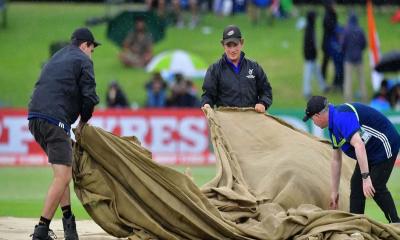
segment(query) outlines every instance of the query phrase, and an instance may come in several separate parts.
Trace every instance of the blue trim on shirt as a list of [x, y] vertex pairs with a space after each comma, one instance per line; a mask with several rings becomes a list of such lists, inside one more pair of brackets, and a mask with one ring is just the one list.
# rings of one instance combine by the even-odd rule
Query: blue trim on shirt
[[53, 125], [57, 126], [61, 128], [69, 135], [70, 135], [71, 126], [70, 125], [58, 120], [58, 119], [52, 117], [45, 114], [34, 112], [29, 112], [28, 115], [28, 120], [35, 119], [37, 118], [45, 120], [49, 123]]
[[234, 63], [232, 63], [227, 57], [225, 53], [224, 55], [225, 59], [228, 64], [229, 65], [230, 65], [236, 74], [239, 74], [242, 61], [243, 57], [244, 59], [244, 54], [241, 53], [238, 65], [237, 64], [237, 68]]

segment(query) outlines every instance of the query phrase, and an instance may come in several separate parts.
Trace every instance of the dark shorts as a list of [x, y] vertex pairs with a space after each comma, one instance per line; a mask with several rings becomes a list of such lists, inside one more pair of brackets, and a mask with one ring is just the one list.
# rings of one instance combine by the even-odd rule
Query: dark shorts
[[29, 120], [29, 129], [36, 141], [42, 148], [46, 153], [51, 164], [58, 164], [70, 166], [72, 165], [72, 146], [71, 139], [63, 129], [59, 127], [49, 123], [45, 120], [37, 118]]

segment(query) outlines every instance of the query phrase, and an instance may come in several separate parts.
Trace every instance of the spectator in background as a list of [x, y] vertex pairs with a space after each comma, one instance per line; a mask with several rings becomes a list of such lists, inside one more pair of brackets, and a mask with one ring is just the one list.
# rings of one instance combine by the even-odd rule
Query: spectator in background
[[[166, 19], [174, 24], [179, 27], [183, 27], [184, 26], [183, 19], [181, 11], [180, 2], [180, 0], [173, 0], [169, 1], [163, 0], [145, 0], [147, 7], [148, 11], [155, 11], [160, 18], [162, 18]], [[167, 3], [171, 3], [168, 7]]]
[[167, 101], [167, 106], [175, 106], [177, 105], [176, 101], [177, 102], [176, 98], [184, 92], [186, 86], [185, 85], [185, 81], [184, 76], [180, 73], [176, 73], [174, 77], [174, 82], [171, 84], [170, 85], [171, 91]]
[[109, 108], [125, 108], [129, 107], [129, 104], [127, 99], [124, 93], [119, 85], [116, 81], [112, 81], [109, 85], [107, 92], [106, 99], [108, 109]]
[[170, 84], [171, 90], [174, 91], [175, 89], [184, 88], [185, 80], [184, 75], [180, 73], [176, 73], [173, 80], [174, 80], [172, 84]]
[[367, 102], [367, 91], [364, 73], [362, 57], [363, 52], [366, 47], [366, 39], [363, 30], [359, 27], [358, 22], [357, 16], [353, 13], [349, 16], [348, 24], [344, 30], [343, 43], [344, 64], [345, 69], [344, 80], [344, 95], [345, 101], [349, 102], [353, 102], [353, 93], [352, 88], [353, 84], [352, 77], [353, 73], [356, 73], [360, 86], [361, 98], [362, 102]]
[[188, 90], [189, 94], [190, 94], [196, 97], [197, 99], [197, 94], [198, 92], [196, 87], [193, 82], [193, 80], [192, 82], [189, 78], [188, 80], [186, 80]]
[[400, 111], [400, 84], [398, 83], [397, 82], [389, 91], [389, 101], [392, 109], [396, 111]]
[[273, 23], [273, 16], [270, 8], [272, 4], [272, 0], [252, 0], [248, 2], [249, 6], [248, 10], [251, 21], [254, 24], [258, 24], [262, 16], [262, 15], [269, 16], [268, 22], [271, 24]]
[[147, 96], [147, 98], [146, 107], [153, 108], [161, 108], [166, 106], [166, 94], [167, 86], [160, 73], [156, 72], [155, 74], [154, 72], [152, 79], [145, 85]]
[[331, 39], [330, 44], [330, 54], [333, 60], [335, 69], [335, 73], [333, 83], [332, 85], [333, 89], [341, 93], [342, 93], [343, 88], [344, 76], [344, 65], [343, 44], [343, 38], [344, 28], [338, 24], [337, 24], [334, 37]]
[[[199, 20], [198, 5], [199, 5], [198, 0], [173, 0], [173, 3], [179, 6], [179, 9], [183, 9], [191, 11], [190, 12], [190, 20], [188, 24], [188, 26], [190, 29], [194, 29], [198, 24]], [[182, 22], [178, 22], [177, 25], [179, 27], [183, 27], [184, 24], [183, 21]]]
[[138, 18], [135, 23], [133, 31], [128, 34], [123, 43], [123, 47], [122, 51], [119, 56], [120, 60], [126, 67], [141, 68], [147, 65], [153, 56], [153, 44], [151, 34], [147, 32], [146, 28], [146, 24], [144, 19]]
[[335, 72], [332, 84], [332, 90], [337, 91], [341, 93], [343, 89], [344, 70], [343, 63], [344, 58], [343, 57], [342, 45], [343, 41], [343, 33], [344, 29], [338, 24], [336, 11], [334, 7], [334, 3], [333, 0], [325, 0], [324, 4], [325, 8], [325, 14], [323, 24], [323, 39], [322, 48], [324, 53], [323, 57], [322, 70], [322, 74], [325, 80], [328, 79], [326, 74], [328, 66], [329, 59], [333, 58], [332, 59], [335, 67]]
[[231, 16], [229, 15], [233, 14], [233, 0], [214, 0], [213, 3], [213, 9], [216, 14], [220, 16]]
[[[187, 26], [192, 29], [197, 26], [199, 20], [198, 7], [198, 0], [173, 0], [169, 1], [163, 0], [146, 0], [147, 9], [150, 11], [156, 11], [158, 16], [162, 18], [166, 18], [173, 23], [176, 27], [181, 28], [185, 26], [184, 20], [182, 12], [182, 9], [190, 11], [191, 17], [190, 21]], [[168, 7], [167, 3], [171, 4]]]
[[307, 14], [307, 21], [304, 35], [303, 48], [304, 60], [305, 58], [303, 81], [303, 96], [307, 99], [311, 98], [312, 92], [312, 86], [311, 82], [313, 76], [318, 80], [320, 90], [325, 93], [329, 90], [323, 78], [316, 60], [317, 58], [317, 52], [315, 32], [315, 23], [316, 13], [313, 11], [309, 11]]
[[186, 108], [198, 107], [200, 106], [200, 102], [194, 94], [193, 89], [193, 85], [192, 81], [181, 78], [177, 78], [178, 82], [177, 82], [172, 86], [171, 91], [171, 95], [169, 99], [168, 100], [168, 104], [166, 104], [170, 107], [188, 107]]
[[156, 11], [158, 16], [162, 18], [163, 17], [165, 17], [166, 13], [166, 1], [164, 0], [145, 0], [146, 5], [148, 10], [151, 11]]
[[380, 111], [390, 110], [391, 107], [389, 101], [389, 89], [388, 82], [385, 78], [381, 83], [381, 85], [379, 91], [376, 93], [374, 95], [370, 103], [370, 106]]
[[325, 80], [327, 80], [327, 72], [329, 61], [331, 58], [331, 39], [335, 37], [336, 33], [337, 19], [337, 15], [333, 5], [333, 1], [331, 0], [326, 0], [324, 1], [324, 5], [325, 11], [323, 21], [323, 38], [322, 43], [323, 59], [322, 63], [321, 68], [322, 75]]
[[383, 79], [380, 85], [380, 89], [374, 94], [373, 99], [377, 99], [378, 98], [384, 99], [388, 101], [389, 91], [389, 84], [387, 80], [388, 79]]

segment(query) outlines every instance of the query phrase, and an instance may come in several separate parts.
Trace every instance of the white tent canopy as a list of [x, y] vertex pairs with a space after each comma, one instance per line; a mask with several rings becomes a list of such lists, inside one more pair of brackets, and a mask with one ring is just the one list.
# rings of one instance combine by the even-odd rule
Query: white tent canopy
[[155, 56], [146, 67], [146, 71], [151, 72], [160, 72], [164, 76], [168, 76], [173, 74], [180, 73], [187, 77], [195, 78], [199, 78], [204, 77], [207, 69], [208, 65], [203, 59], [196, 55], [183, 50], [170, 50], [161, 53]]

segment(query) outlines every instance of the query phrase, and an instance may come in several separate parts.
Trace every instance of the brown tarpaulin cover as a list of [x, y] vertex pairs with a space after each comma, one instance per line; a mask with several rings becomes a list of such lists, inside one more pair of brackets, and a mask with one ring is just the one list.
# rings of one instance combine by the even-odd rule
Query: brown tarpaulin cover
[[[382, 224], [360, 215], [354, 215], [341, 211], [326, 211], [329, 199], [331, 147], [327, 143], [294, 128], [278, 119], [260, 114], [248, 109], [223, 109], [213, 110], [207, 107], [204, 111], [208, 120], [213, 144], [217, 160], [217, 172], [216, 177], [200, 189], [194, 184], [190, 178], [170, 168], [158, 165], [151, 158], [151, 153], [142, 147], [135, 138], [122, 138], [95, 127], [85, 126], [74, 150], [73, 175], [76, 193], [85, 208], [96, 223], [113, 236], [134, 239], [316, 239], [400, 239], [400, 229], [392, 225]], [[354, 161], [345, 159], [343, 163], [341, 189], [341, 206], [345, 211], [348, 207], [348, 185]]]

